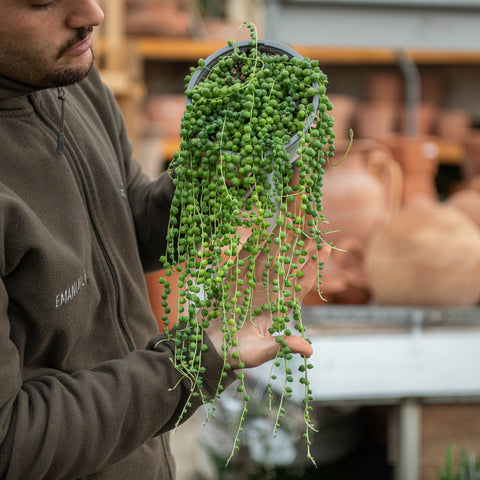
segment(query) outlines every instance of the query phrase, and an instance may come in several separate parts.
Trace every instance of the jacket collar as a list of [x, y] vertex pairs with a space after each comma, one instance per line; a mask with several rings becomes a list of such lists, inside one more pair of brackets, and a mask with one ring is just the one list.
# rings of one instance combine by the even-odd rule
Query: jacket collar
[[16, 81], [4, 76], [0, 75], [0, 101], [23, 96], [30, 94], [41, 89], [36, 87]]
[[[42, 88], [36, 87], [18, 82], [4, 76], [0, 75], [0, 102], [3, 109], [10, 109], [21, 108], [25, 103], [25, 97], [37, 91], [43, 90]], [[63, 87], [57, 88], [58, 96], [61, 105], [60, 124], [57, 134], [57, 147], [56, 151], [58, 155], [63, 155], [65, 151], [65, 136], [64, 131], [65, 109], [65, 91]]]

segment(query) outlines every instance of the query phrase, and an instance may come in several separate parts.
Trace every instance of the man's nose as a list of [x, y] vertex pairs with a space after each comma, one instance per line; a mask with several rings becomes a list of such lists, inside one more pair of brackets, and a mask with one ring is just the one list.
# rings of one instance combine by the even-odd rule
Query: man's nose
[[101, 24], [104, 18], [104, 13], [97, 2], [94, 0], [69, 0], [69, 10], [67, 22], [69, 27], [75, 29], [90, 26], [97, 26]]

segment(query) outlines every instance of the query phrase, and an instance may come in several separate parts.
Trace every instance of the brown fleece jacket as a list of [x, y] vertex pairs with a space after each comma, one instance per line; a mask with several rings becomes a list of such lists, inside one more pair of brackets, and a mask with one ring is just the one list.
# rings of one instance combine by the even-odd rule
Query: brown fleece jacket
[[[190, 386], [187, 381], [172, 389], [180, 377], [171, 364], [172, 345], [161, 342], [159, 349], [148, 348], [157, 332], [157, 325], [149, 305], [143, 271], [159, 268], [158, 259], [164, 250], [167, 221], [173, 187], [167, 175], [151, 183], [131, 157], [131, 149], [121, 116], [111, 93], [94, 70], [81, 83], [65, 88], [65, 122], [61, 125], [61, 103], [56, 89], [38, 91], [0, 76], [0, 478], [7, 480], [76, 479], [157, 480], [174, 478], [174, 469], [166, 433], [174, 424], [188, 396]], [[205, 380], [210, 396], [214, 393], [222, 369], [222, 360], [211, 345], [204, 358], [207, 371]], [[64, 154], [57, 153], [58, 130], [65, 132]]]

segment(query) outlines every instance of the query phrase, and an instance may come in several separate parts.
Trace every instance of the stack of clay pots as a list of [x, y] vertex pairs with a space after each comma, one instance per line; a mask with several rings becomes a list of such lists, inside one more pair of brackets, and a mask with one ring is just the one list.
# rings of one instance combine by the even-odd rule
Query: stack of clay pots
[[175, 37], [190, 37], [194, 28], [194, 10], [196, 2], [192, 0], [127, 0], [126, 25], [126, 33], [132, 35]]
[[438, 169], [438, 159], [439, 149], [437, 144], [431, 137], [423, 136], [414, 136], [396, 135], [382, 141], [388, 147], [395, 159], [401, 167], [403, 174], [403, 193], [402, 197], [403, 203], [408, 203], [411, 199], [421, 196], [436, 202], [438, 196], [434, 180], [436, 174]]
[[388, 71], [380, 71], [368, 75], [365, 81], [365, 89], [364, 101], [359, 104], [356, 110], [355, 117], [355, 135], [360, 138], [375, 139], [389, 137], [398, 132], [404, 89], [404, 80], [398, 72]]
[[185, 98], [184, 94], [163, 94], [161, 95], [150, 95], [146, 100], [143, 112], [143, 130], [145, 134], [152, 135], [162, 138], [180, 138], [180, 127], [185, 108]]
[[466, 179], [470, 180], [480, 175], [480, 131], [472, 131], [470, 135], [463, 140], [463, 144], [465, 151], [465, 157], [462, 166], [463, 174]]
[[[333, 106], [333, 110], [329, 113], [334, 119], [335, 124], [334, 128], [336, 136], [336, 144], [339, 145], [339, 153], [344, 148], [344, 144], [349, 142], [350, 130], [354, 128], [355, 115], [359, 105], [359, 103], [356, 98], [351, 95], [343, 94], [330, 94], [329, 98]], [[355, 136], [357, 136], [357, 132], [355, 132]]]
[[[439, 202], [435, 181], [439, 163], [439, 140], [443, 134], [448, 141], [457, 141], [467, 145], [466, 134], [471, 128], [471, 119], [466, 113], [446, 109], [441, 105], [445, 92], [444, 81], [431, 77], [422, 77], [422, 97], [416, 112], [416, 131], [406, 136], [405, 86], [401, 73], [394, 71], [376, 72], [366, 78], [365, 101], [357, 103], [348, 120], [354, 125], [355, 138], [352, 150], [342, 165], [327, 168], [325, 176], [324, 199], [324, 212], [332, 227], [341, 231], [325, 236], [336, 246], [346, 251], [334, 250], [324, 272], [324, 294], [331, 303], [370, 303], [386, 305], [471, 306], [480, 302], [480, 230], [478, 226], [480, 206], [480, 189], [460, 193], [445, 202]], [[390, 189], [383, 178], [372, 176], [372, 168], [368, 167], [371, 152], [360, 145], [370, 139], [390, 154], [390, 164], [395, 164], [400, 172], [396, 177], [397, 200], [392, 208]], [[470, 151], [477, 147], [480, 159], [480, 136], [477, 143], [470, 143]], [[472, 176], [480, 167], [480, 160], [478, 164], [471, 162]], [[342, 143], [345, 136], [345, 127], [341, 121], [340, 136]], [[453, 120], [454, 127], [448, 125], [447, 120]]]
[[[355, 114], [355, 132], [358, 137], [380, 139], [389, 138], [399, 134], [401, 135], [413, 127], [407, 123], [414, 121], [413, 129], [415, 134], [420, 136], [437, 135], [439, 130], [444, 131], [452, 121], [456, 123], [454, 128], [459, 132], [464, 132], [463, 126], [469, 119], [465, 111], [448, 110], [443, 114], [443, 102], [446, 90], [446, 83], [443, 78], [432, 75], [421, 75], [420, 97], [418, 105], [409, 108], [414, 108], [413, 119], [405, 104], [405, 93], [406, 85], [402, 74], [397, 70], [374, 71], [365, 77], [364, 100], [359, 106]], [[449, 119], [450, 112], [454, 115], [456, 119]]]

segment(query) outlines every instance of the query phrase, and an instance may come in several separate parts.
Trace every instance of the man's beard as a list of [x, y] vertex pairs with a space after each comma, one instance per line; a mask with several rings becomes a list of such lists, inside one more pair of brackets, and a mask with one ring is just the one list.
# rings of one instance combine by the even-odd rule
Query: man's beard
[[92, 51], [92, 61], [88, 67], [78, 68], [66, 68], [58, 71], [50, 72], [38, 81], [38, 86], [46, 88], [52, 88], [71, 85], [80, 81], [88, 75], [93, 66], [94, 62], [93, 55]]
[[[88, 67], [76, 68], [68, 68], [46, 74], [39, 82], [43, 86], [49, 88], [71, 85], [80, 81], [88, 74], [92, 67], [94, 62], [93, 50], [91, 50], [92, 60]], [[61, 59], [70, 49], [87, 38], [93, 31], [93, 27], [85, 27], [77, 29], [75, 37], [68, 41], [60, 48], [57, 56], [57, 60]]]

